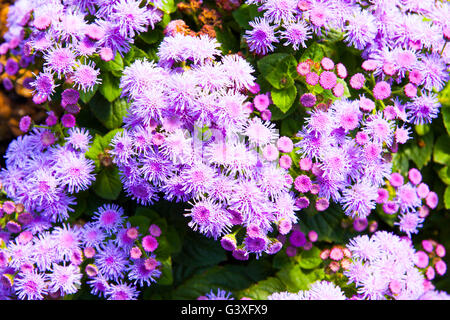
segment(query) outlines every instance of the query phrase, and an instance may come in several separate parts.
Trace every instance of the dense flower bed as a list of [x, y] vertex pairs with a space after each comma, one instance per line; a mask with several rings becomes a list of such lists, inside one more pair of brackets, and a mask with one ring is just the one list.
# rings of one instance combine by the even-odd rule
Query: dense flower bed
[[214, 1], [60, 0], [18, 0], [8, 6], [0, 51], [1, 91], [7, 96], [23, 95], [32, 99], [30, 114], [22, 114], [18, 127], [20, 134], [8, 143], [0, 172], [0, 299], [102, 299], [119, 300], [154, 299], [249, 299], [330, 300], [361, 299], [392, 300], [449, 299], [446, 273], [450, 200], [449, 155], [449, 125], [450, 3], [437, 1], [218, 0]]

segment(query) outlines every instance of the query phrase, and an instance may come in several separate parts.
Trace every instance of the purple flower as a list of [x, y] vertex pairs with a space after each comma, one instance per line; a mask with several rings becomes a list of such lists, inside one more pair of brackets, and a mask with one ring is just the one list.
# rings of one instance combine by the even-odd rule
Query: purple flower
[[247, 41], [250, 50], [257, 54], [264, 55], [271, 51], [275, 50], [274, 49], [273, 43], [276, 43], [280, 41], [275, 37], [274, 27], [270, 25], [266, 19], [262, 18], [256, 18], [255, 21], [249, 23], [253, 30], [247, 30], [244, 37]]

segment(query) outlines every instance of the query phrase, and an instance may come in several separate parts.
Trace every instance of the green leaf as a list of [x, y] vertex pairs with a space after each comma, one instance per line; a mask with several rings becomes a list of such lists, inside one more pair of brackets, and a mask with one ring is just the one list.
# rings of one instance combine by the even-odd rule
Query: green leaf
[[276, 89], [282, 89], [290, 87], [294, 84], [294, 79], [298, 77], [297, 71], [296, 70], [297, 62], [294, 56], [288, 55], [282, 59], [278, 62], [275, 68], [267, 66], [267, 70], [271, 70], [267, 73], [263, 73], [267, 81]]
[[449, 168], [450, 167], [446, 166], [442, 168], [438, 171], [438, 174], [440, 178], [446, 185], [450, 185], [450, 173]]
[[265, 76], [269, 74], [274, 70], [276, 70], [283, 59], [289, 56], [289, 54], [285, 53], [276, 53], [265, 56], [257, 62], [258, 70]]
[[445, 190], [444, 197], [444, 204], [446, 209], [450, 209], [450, 186], [447, 186]]
[[135, 215], [128, 218], [128, 220], [132, 226], [137, 227], [139, 227], [139, 229], [142, 233], [146, 233], [149, 228], [151, 223], [149, 218], [145, 216], [139, 215], [140, 216]]
[[229, 291], [236, 292], [238, 297], [245, 296], [240, 290], [244, 290], [254, 283], [263, 279], [268, 276], [267, 266], [261, 261], [253, 261], [249, 263], [237, 265], [228, 264], [224, 266], [214, 266], [199, 274], [195, 275], [184, 282], [173, 291], [173, 299], [195, 299], [208, 293], [212, 290], [216, 293], [218, 288]]
[[316, 62], [317, 62], [321, 61], [324, 56], [324, 51], [323, 46], [317, 43], [314, 43], [308, 47], [302, 55], [300, 61], [302, 62], [308, 59], [310, 59]]
[[176, 11], [177, 7], [174, 1], [175, 0], [163, 0], [161, 1], [162, 5], [160, 8], [164, 13], [168, 14], [172, 13]]
[[266, 279], [259, 282], [244, 290], [239, 292], [239, 296], [243, 297], [247, 297], [256, 300], [266, 300], [268, 296], [275, 292], [279, 292], [286, 291], [286, 286], [279, 278], [275, 277], [270, 277]]
[[122, 184], [119, 176], [118, 167], [107, 167], [100, 171], [96, 178], [96, 180], [92, 186], [93, 192], [100, 197], [107, 200], [116, 200], [119, 196], [122, 189]]
[[229, 27], [222, 24], [222, 28], [215, 27], [216, 37], [218, 41], [221, 45], [222, 52], [223, 54], [227, 54], [231, 52], [235, 52], [239, 51], [239, 43]]
[[285, 284], [287, 291], [292, 292], [297, 292], [301, 290], [308, 290], [311, 283], [323, 279], [324, 275], [324, 270], [320, 269], [308, 271], [302, 270], [298, 264], [292, 264], [281, 270], [276, 274], [279, 279]]
[[109, 132], [104, 136], [102, 136], [98, 134], [95, 135], [94, 140], [91, 146], [86, 153], [86, 157], [94, 161], [97, 169], [101, 167], [100, 158], [99, 158], [101, 154], [104, 154], [106, 149], [108, 149], [111, 141], [117, 133], [123, 130], [124, 129], [118, 128], [120, 129], [114, 129]]
[[112, 71], [122, 71], [124, 67], [124, 63], [122, 58], [120, 54], [117, 52], [115, 57], [114, 60], [109, 61], [99, 60], [99, 64], [98, 62], [99, 67], [103, 70]]
[[149, 29], [147, 32], [139, 34], [139, 38], [142, 39], [145, 43], [150, 44], [159, 43], [160, 41], [163, 37], [162, 31], [159, 29]]
[[279, 90], [275, 90], [275, 89], [271, 91], [271, 97], [274, 104], [284, 113], [288, 112], [295, 100], [297, 95], [297, 89], [294, 85], [285, 89]]
[[320, 251], [321, 250], [316, 247], [311, 248], [313, 249], [301, 251], [301, 254], [295, 259], [298, 261], [298, 265], [302, 268], [307, 269], [313, 269], [317, 267], [322, 263], [322, 259], [320, 257]]
[[125, 99], [118, 99], [110, 103], [103, 99], [96, 99], [91, 101], [90, 106], [92, 111], [98, 120], [108, 129], [113, 129], [118, 128], [122, 125], [123, 121], [128, 109], [129, 105]]
[[172, 261], [170, 256], [162, 261], [160, 259], [161, 265], [160, 269], [161, 271], [161, 275], [159, 279], [157, 279], [158, 286], [159, 285], [172, 285], [174, 278], [173, 279]]
[[430, 130], [430, 126], [426, 124], [421, 124], [423, 125], [415, 125], [415, 131], [416, 131], [418, 135], [422, 136], [429, 132]]
[[249, 22], [254, 20], [255, 17], [260, 16], [261, 16], [262, 13], [258, 11], [258, 6], [254, 5], [250, 5], [244, 4], [237, 9], [232, 12], [233, 17], [242, 29], [250, 29]]
[[450, 134], [450, 104], [446, 105], [443, 105], [442, 109], [441, 110], [443, 117], [444, 125], [448, 133]]
[[105, 72], [102, 75], [102, 83], [99, 90], [102, 95], [110, 102], [112, 102], [119, 97], [122, 91], [123, 90], [119, 87], [120, 83], [120, 79], [114, 77], [111, 73]]
[[151, 222], [155, 221], [160, 218], [160, 217], [157, 212], [149, 208], [140, 206], [136, 208], [135, 215], [136, 216], [144, 216], [150, 219]]
[[93, 98], [98, 89], [100, 85], [98, 84], [97, 84], [92, 88], [93, 89], [86, 92], [85, 93], [82, 89], [80, 92], [80, 97], [81, 101], [85, 103], [86, 104]]
[[433, 131], [430, 132], [421, 137], [412, 141], [405, 146], [404, 153], [409, 159], [413, 160], [416, 165], [419, 170], [428, 163], [431, 159], [432, 154], [433, 150], [433, 146], [434, 136]]
[[438, 138], [434, 147], [433, 158], [434, 162], [440, 163], [441, 164], [448, 165], [450, 162], [450, 136], [446, 135], [443, 135]]
[[318, 241], [323, 241], [340, 243], [344, 243], [350, 237], [341, 226], [341, 221], [345, 215], [341, 208], [334, 204], [330, 204], [330, 207], [326, 210], [322, 212], [318, 212], [310, 208], [306, 209], [304, 213], [301, 216], [301, 221], [300, 228], [302, 232], [306, 234], [312, 230], [316, 231], [318, 234]]

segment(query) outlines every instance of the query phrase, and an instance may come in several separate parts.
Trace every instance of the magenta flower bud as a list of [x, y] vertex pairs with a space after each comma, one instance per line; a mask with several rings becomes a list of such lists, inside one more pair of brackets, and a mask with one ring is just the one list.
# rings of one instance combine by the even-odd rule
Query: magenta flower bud
[[48, 112], [48, 115], [45, 121], [46, 125], [50, 127], [56, 125], [58, 121], [58, 117], [55, 115], [53, 111], [49, 111], [51, 112]]
[[17, 238], [19, 242], [20, 243], [24, 245], [31, 241], [33, 238], [33, 233], [27, 230], [22, 232], [21, 232]]
[[245, 112], [246, 113], [250, 114], [251, 113], [254, 111], [254, 107], [253, 103], [252, 103], [248, 101], [243, 104], [243, 108]]
[[366, 71], [375, 71], [378, 65], [376, 61], [370, 59], [365, 61], [362, 64], [362, 68]]
[[396, 213], [398, 211], [399, 207], [400, 206], [396, 203], [392, 201], [387, 201], [387, 202], [383, 204], [383, 211], [387, 214], [391, 215]]
[[270, 110], [268, 109], [261, 111], [261, 119], [265, 121], [270, 121], [272, 114]]
[[330, 59], [331, 58], [325, 57], [321, 60], [321, 65], [323, 69], [329, 71], [333, 69], [335, 65], [334, 66], [334, 62]]
[[419, 170], [415, 168], [411, 168], [408, 173], [408, 177], [411, 183], [415, 185], [419, 184], [422, 180], [422, 176]]
[[316, 97], [314, 94], [310, 93], [304, 93], [300, 98], [300, 102], [304, 107], [309, 108], [313, 107], [315, 105], [316, 101]]
[[223, 236], [220, 242], [223, 249], [227, 250], [228, 251], [233, 251], [237, 248], [237, 244], [236, 239], [234, 234], [228, 234], [224, 236]]
[[244, 261], [249, 259], [249, 255], [247, 251], [246, 250], [242, 248], [237, 248], [239, 249], [235, 249], [232, 253], [232, 256], [237, 260]]
[[429, 266], [426, 271], [425, 274], [428, 280], [433, 280], [435, 277], [435, 271], [433, 267], [431, 266]]
[[440, 257], [444, 257], [446, 255], [446, 251], [444, 246], [441, 244], [437, 244], [435, 250], [436, 255]]
[[377, 221], [372, 221], [369, 226], [369, 231], [370, 233], [374, 233], [378, 228], [378, 224]]
[[417, 267], [421, 268], [425, 268], [428, 266], [429, 262], [429, 258], [427, 254], [423, 251], [418, 251], [415, 253], [416, 259], [416, 263], [415, 263]]
[[430, 253], [434, 250], [434, 247], [432, 241], [428, 240], [423, 240], [422, 242], [422, 246], [424, 250]]
[[165, 140], [165, 138], [163, 134], [161, 133], [155, 133], [152, 137], [152, 143], [156, 145], [157, 146], [159, 146], [163, 144]]
[[265, 110], [269, 107], [270, 103], [270, 100], [267, 94], [260, 94], [256, 96], [255, 97], [253, 101], [254, 106], [257, 110], [261, 112]]
[[85, 270], [86, 274], [90, 277], [94, 277], [98, 275], [98, 269], [96, 265], [92, 264], [88, 264], [87, 266], [86, 264]]
[[83, 251], [84, 252], [84, 256], [89, 259], [90, 258], [94, 257], [96, 253], [96, 250], [94, 248], [90, 247], [86, 247]]
[[6, 223], [6, 228], [7, 228], [9, 232], [14, 233], [19, 233], [21, 230], [21, 225], [15, 221], [11, 220]]
[[159, 237], [161, 234], [162, 233], [160, 227], [158, 225], [154, 224], [152, 224], [151, 226], [150, 224], [149, 230], [150, 234], [155, 237]]
[[9, 201], [5, 201], [2, 206], [3, 212], [7, 214], [11, 214], [15, 212], [16, 207], [14, 202], [7, 200]]
[[306, 197], [298, 197], [300, 198], [296, 198], [295, 202], [295, 206], [299, 208], [299, 209], [303, 209], [308, 207], [310, 203], [309, 199]]
[[360, 131], [356, 134], [356, 142], [360, 145], [364, 145], [368, 143], [369, 139], [367, 133]]
[[138, 259], [142, 256], [142, 252], [139, 247], [136, 247], [136, 246], [130, 249], [130, 257], [133, 259]]
[[404, 92], [407, 97], [409, 98], [413, 98], [417, 96], [417, 87], [415, 87], [412, 83], [408, 83], [404, 88]]
[[423, 74], [418, 70], [412, 70], [409, 74], [409, 81], [412, 83], [416, 85], [420, 85], [423, 79]]
[[260, 92], [260, 88], [259, 84], [255, 82], [253, 85], [249, 86], [248, 91], [249, 89], [250, 93], [254, 94], [258, 94]]
[[426, 197], [425, 200], [426, 200], [426, 204], [432, 209], [435, 209], [437, 207], [438, 203], [438, 196], [435, 192], [431, 191], [430, 191]]
[[291, 235], [290, 234], [289, 240], [292, 246], [297, 247], [302, 247], [306, 242], [306, 237], [304, 233], [298, 230], [294, 230]]
[[290, 156], [286, 155], [282, 155], [279, 160], [279, 164], [281, 168], [288, 170], [291, 166], [292, 164], [292, 160]]
[[151, 257], [149, 258], [148, 258], [144, 261], [144, 265], [146, 270], [151, 271], [155, 270], [158, 264], [157, 260]]
[[316, 74], [318, 73], [312, 72], [311, 72], [307, 74], [305, 79], [306, 83], [312, 86], [315, 86], [319, 81], [319, 75]]
[[104, 48], [101, 48], [99, 54], [102, 60], [106, 61], [110, 61], [114, 59], [114, 54], [111, 48], [106, 47], [102, 47]]
[[420, 218], [424, 218], [428, 216], [430, 212], [430, 210], [426, 205], [422, 205], [419, 209], [419, 216]]
[[392, 173], [389, 180], [390, 184], [394, 187], [399, 187], [403, 185], [404, 181], [404, 179], [402, 175], [398, 173], [394, 172], [396, 173]]
[[402, 285], [401, 282], [395, 279], [393, 279], [389, 284], [389, 288], [392, 293], [393, 294], [397, 294], [401, 293], [402, 289]]
[[417, 187], [416, 192], [417, 190], [417, 195], [422, 199], [426, 198], [430, 191], [428, 186], [427, 184], [422, 182]]
[[316, 202], [315, 207], [317, 211], [325, 211], [329, 206], [329, 201], [325, 198], [319, 198]]
[[446, 264], [443, 260], [438, 260], [435, 264], [434, 268], [435, 268], [437, 274], [441, 276], [443, 276], [446, 272], [447, 269]]
[[388, 98], [391, 94], [391, 88], [390, 84], [385, 81], [379, 81], [375, 86], [373, 90], [374, 97], [379, 100], [384, 100]]
[[378, 192], [378, 196], [376, 200], [375, 200], [377, 204], [386, 203], [388, 201], [389, 195], [388, 191], [386, 189], [380, 188], [379, 188], [377, 192]]
[[286, 253], [288, 257], [293, 257], [297, 254], [297, 250], [296, 248], [292, 246], [288, 246], [286, 249]]
[[22, 132], [27, 133], [30, 128], [32, 120], [30, 116], [27, 115], [22, 117], [19, 123], [19, 128]]
[[158, 241], [153, 237], [149, 235], [146, 236], [142, 238], [142, 245], [145, 251], [149, 252], [153, 252], [158, 246]]
[[311, 187], [312, 183], [310, 178], [308, 176], [304, 175], [299, 175], [294, 181], [294, 185], [295, 189], [301, 193], [305, 193], [309, 191]]
[[344, 256], [343, 252], [340, 248], [336, 247], [333, 247], [330, 251], [330, 256], [329, 254], [330, 259], [337, 261], [340, 261]]
[[346, 67], [342, 63], [338, 63], [336, 66], [336, 69], [338, 77], [342, 79], [345, 79], [348, 75]]
[[353, 222], [353, 229], [354, 227], [355, 231], [360, 232], [364, 231], [367, 227], [368, 226], [368, 222], [366, 218], [356, 218]]
[[72, 114], [68, 113], [69, 114], [64, 114], [61, 118], [61, 122], [63, 126], [67, 128], [71, 128], [75, 126], [76, 124], [76, 120], [74, 116]]
[[132, 227], [128, 229], [127, 228], [126, 234], [129, 238], [133, 240], [137, 239], [137, 238], [139, 235], [138, 229], [136, 227]]
[[316, 242], [318, 239], [318, 235], [316, 231], [312, 230], [308, 232], [308, 239], [312, 242]]
[[277, 144], [278, 150], [284, 153], [288, 153], [292, 152], [294, 146], [292, 140], [288, 137], [283, 136], [278, 139]]
[[263, 154], [264, 158], [268, 161], [274, 161], [278, 159], [279, 153], [278, 149], [273, 145], [271, 143], [263, 148]]
[[309, 63], [307, 62], [300, 62], [297, 66], [297, 73], [301, 76], [305, 76], [311, 71], [311, 67]]
[[365, 78], [363, 74], [359, 73], [357, 73], [350, 78], [350, 86], [354, 89], [358, 90], [363, 88], [365, 82]]
[[339, 97], [343, 96], [344, 92], [345, 92], [345, 88], [343, 84], [341, 83], [336, 83], [336, 84], [332, 90], [334, 96]]
[[312, 160], [309, 158], [302, 158], [301, 160], [300, 158], [299, 165], [301, 170], [308, 171], [312, 168]]
[[325, 71], [321, 73], [319, 77], [319, 82], [322, 87], [323, 88], [327, 90], [329, 89], [333, 89], [335, 86], [337, 82], [337, 78], [335, 74], [333, 72], [327, 71]]
[[308, 241], [305, 241], [307, 242], [303, 245], [303, 249], [307, 251], [311, 250], [313, 246], [312, 242]]

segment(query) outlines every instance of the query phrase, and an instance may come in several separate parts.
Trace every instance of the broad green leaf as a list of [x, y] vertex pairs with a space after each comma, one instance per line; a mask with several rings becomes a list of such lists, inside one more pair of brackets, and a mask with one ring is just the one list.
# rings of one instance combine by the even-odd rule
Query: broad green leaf
[[450, 101], [448, 105], [443, 105], [442, 109], [441, 110], [443, 118], [444, 125], [448, 133], [450, 134]]
[[280, 90], [275, 90], [275, 89], [271, 91], [271, 97], [274, 104], [284, 113], [288, 112], [291, 107], [293, 104], [297, 96], [297, 89], [293, 84], [293, 86]]
[[345, 216], [345, 215], [341, 208], [336, 205], [331, 204], [329, 208], [322, 212], [318, 212], [310, 208], [304, 210], [300, 217], [300, 227], [302, 232], [306, 234], [310, 231], [313, 230], [317, 232], [319, 241], [323, 241], [340, 243], [344, 243], [350, 236], [341, 226], [341, 221]]
[[446, 166], [442, 168], [438, 171], [438, 174], [440, 178], [446, 185], [450, 185], [450, 173], [449, 168], [450, 167]]
[[444, 204], [446, 209], [450, 209], [450, 186], [447, 186], [444, 193]]
[[291, 264], [277, 272], [277, 277], [283, 282], [286, 287], [286, 290], [290, 292], [297, 292], [301, 290], [308, 290], [311, 283], [323, 279], [324, 275], [324, 269], [309, 270], [311, 271], [302, 270], [298, 264]]
[[261, 16], [261, 12], [258, 11], [258, 7], [256, 5], [252, 5], [242, 4], [238, 9], [233, 11], [232, 13], [233, 17], [242, 29], [250, 29], [249, 22], [253, 21], [255, 17], [260, 16]]
[[86, 92], [85, 93], [82, 89], [80, 92], [80, 97], [81, 101], [85, 103], [86, 104], [93, 98], [98, 89], [100, 85], [98, 84], [97, 84], [92, 88], [93, 89]]
[[100, 197], [107, 200], [116, 200], [119, 196], [122, 189], [122, 185], [117, 167], [107, 167], [100, 171], [96, 178], [96, 180], [92, 186], [93, 192]]
[[149, 218], [145, 216], [140, 215], [140, 216], [135, 215], [128, 218], [128, 220], [132, 226], [137, 227], [138, 227], [141, 233], [146, 234], [148, 230], [151, 223]]
[[150, 219], [151, 222], [155, 221], [160, 218], [160, 217], [157, 212], [149, 208], [140, 206], [136, 208], [135, 215], [136, 216], [144, 216]]
[[275, 277], [270, 277], [257, 283], [246, 289], [239, 292], [239, 297], [246, 297], [250, 298], [254, 300], [266, 300], [268, 296], [275, 292], [279, 292], [286, 291], [286, 286], [279, 278]]
[[265, 76], [269, 74], [274, 70], [278, 68], [279, 65], [283, 59], [289, 56], [289, 54], [285, 53], [275, 53], [266, 56], [261, 59], [257, 61], [258, 70]]
[[430, 126], [426, 124], [421, 124], [423, 125], [415, 125], [415, 130], [418, 135], [422, 136], [429, 132], [430, 130]]
[[105, 71], [102, 75], [102, 83], [99, 89], [100, 93], [110, 102], [112, 102], [119, 97], [122, 91], [122, 90], [119, 86], [120, 83], [120, 79], [115, 77], [110, 73], [106, 72]]
[[302, 55], [300, 61], [302, 62], [308, 59], [310, 59], [316, 62], [317, 62], [321, 61], [324, 56], [324, 51], [323, 46], [317, 43], [314, 43], [308, 47]]
[[431, 159], [432, 154], [433, 150], [433, 146], [434, 136], [433, 131], [430, 132], [421, 137], [418, 137], [406, 145], [405, 144], [404, 154], [415, 163], [418, 169], [420, 169], [428, 163]]
[[145, 43], [150, 44], [159, 43], [163, 37], [162, 31], [159, 29], [149, 29], [147, 32], [139, 34], [139, 38], [142, 39]]
[[228, 54], [231, 52], [235, 52], [239, 51], [239, 43], [235, 36], [231, 31], [231, 30], [228, 26], [222, 25], [222, 28], [215, 27], [216, 37], [218, 41], [221, 45], [222, 53], [224, 54]]
[[320, 257], [320, 251], [317, 247], [313, 247], [313, 248], [309, 250], [305, 250], [300, 253], [300, 255], [296, 256], [296, 262], [297, 260], [299, 266], [304, 269], [313, 269], [317, 267], [322, 263], [322, 259]]
[[175, 12], [177, 7], [175, 1], [173, 0], [161, 0], [161, 4], [162, 4], [160, 8], [164, 13], [169, 14]]
[[101, 99], [95, 99], [91, 101], [90, 106], [92, 111], [98, 120], [108, 129], [112, 129], [119, 128], [122, 124], [127, 111], [129, 105], [125, 99], [118, 99], [110, 103], [105, 100]]
[[276, 67], [271, 69], [268, 73], [264, 73], [266, 80], [276, 89], [282, 89], [287, 88], [293, 85], [295, 80], [298, 76], [296, 69], [297, 66], [297, 62], [294, 56], [288, 55], [282, 59], [277, 63]]
[[195, 275], [184, 282], [173, 291], [173, 299], [195, 299], [208, 293], [212, 290], [217, 293], [217, 289], [219, 289], [230, 291], [234, 293], [239, 297], [245, 296], [252, 297], [245, 294], [245, 289], [249, 287], [256, 282], [266, 278], [268, 275], [267, 265], [262, 262], [263, 261], [252, 261], [247, 264], [242, 264], [238, 265], [228, 264], [224, 266], [214, 266], [201, 273]]
[[101, 168], [100, 157], [103, 154], [105, 154], [105, 150], [110, 149], [110, 143], [111, 141], [117, 133], [123, 130], [124, 129], [118, 128], [120, 129], [114, 129], [109, 132], [104, 136], [102, 136], [98, 134], [95, 135], [94, 140], [91, 146], [86, 153], [86, 157], [94, 161], [97, 169]]
[[435, 162], [446, 165], [450, 164], [450, 136], [446, 135], [443, 135], [438, 138], [434, 147], [433, 158], [434, 162]]
[[109, 61], [99, 60], [98, 64], [99, 66], [102, 70], [113, 71], [122, 71], [124, 67], [124, 63], [122, 58], [120, 54], [117, 52], [115, 57], [114, 60]]
[[162, 273], [161, 274], [160, 278], [157, 279], [158, 286], [159, 285], [171, 285], [173, 282], [173, 277], [172, 262], [171, 257], [167, 257], [169, 258], [162, 260], [164, 261], [159, 260], [161, 263], [160, 269]]

